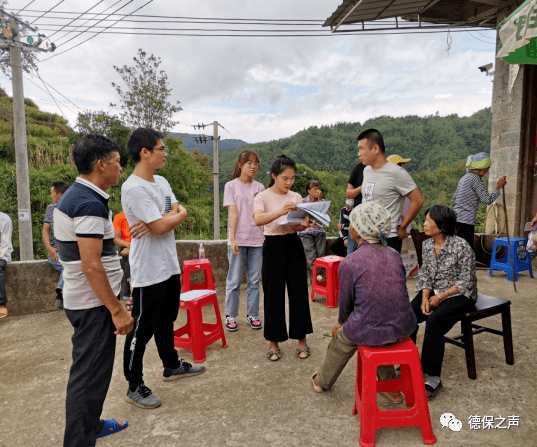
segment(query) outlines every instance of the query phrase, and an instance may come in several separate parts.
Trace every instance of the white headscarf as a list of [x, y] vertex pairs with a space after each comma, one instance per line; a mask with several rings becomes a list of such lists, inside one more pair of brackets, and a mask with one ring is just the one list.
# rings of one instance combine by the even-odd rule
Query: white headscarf
[[391, 226], [391, 214], [383, 205], [377, 202], [367, 202], [361, 204], [354, 208], [349, 217], [350, 224], [361, 237], [368, 242], [374, 244], [381, 243], [386, 246], [386, 235], [389, 234]]

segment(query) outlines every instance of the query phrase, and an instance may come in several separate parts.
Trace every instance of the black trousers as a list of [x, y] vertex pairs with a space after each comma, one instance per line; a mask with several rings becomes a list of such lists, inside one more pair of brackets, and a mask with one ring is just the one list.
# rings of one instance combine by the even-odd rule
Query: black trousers
[[387, 246], [392, 248], [396, 250], [397, 252], [401, 253], [402, 245], [402, 239], [401, 239], [397, 236], [393, 237], [386, 238], [386, 240]]
[[[427, 316], [423, 314], [421, 310], [422, 296], [421, 290], [412, 301], [411, 306], [417, 317], [417, 323], [426, 322], [424, 339], [422, 348], [421, 361], [423, 373], [435, 376], [440, 376], [442, 367], [445, 347], [444, 335], [467, 313], [472, 309], [475, 304], [473, 300], [461, 295], [452, 296], [442, 301], [438, 307], [434, 309], [431, 315]], [[419, 327], [417, 326], [411, 337], [415, 344]]]
[[143, 358], [147, 344], [154, 334], [157, 350], [165, 368], [174, 369], [180, 367], [180, 361], [174, 346], [174, 323], [178, 314], [181, 289], [180, 275], [174, 275], [166, 281], [150, 286], [133, 289], [133, 305], [132, 316], [134, 320], [134, 330], [126, 336], [124, 352], [124, 375], [132, 389], [143, 382]]
[[63, 447], [86, 447], [95, 445], [95, 436], [103, 426], [100, 418], [112, 375], [116, 344], [115, 328], [109, 311], [104, 305], [95, 308], [80, 310], [73, 310], [65, 309], [66, 315], [74, 328], [72, 339], [73, 349], [72, 354], [73, 360], [68, 381], [66, 397], [66, 422]]
[[[289, 338], [300, 340], [313, 331], [308, 298], [307, 269], [306, 259], [302, 243], [299, 237], [294, 233], [289, 235], [275, 236], [266, 236], [263, 247], [262, 279], [264, 295], [264, 336], [267, 341], [282, 342]], [[287, 331], [285, 309], [285, 290], [286, 284], [289, 302], [289, 335]]]
[[458, 222], [456, 224], [456, 235], [462, 238], [467, 241], [471, 248], [474, 249], [474, 241], [475, 227], [476, 226]]
[[346, 257], [347, 249], [344, 244], [344, 240], [342, 238], [338, 237], [335, 241], [330, 244], [330, 248], [333, 253], [338, 256], [342, 257]]

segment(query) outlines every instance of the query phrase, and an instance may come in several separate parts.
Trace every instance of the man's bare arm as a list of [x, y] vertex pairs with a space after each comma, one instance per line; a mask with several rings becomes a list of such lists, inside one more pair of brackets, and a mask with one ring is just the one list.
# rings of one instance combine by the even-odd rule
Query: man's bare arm
[[110, 311], [113, 322], [116, 328], [115, 334], [124, 335], [128, 334], [133, 328], [134, 320], [122, 306], [120, 302], [114, 294], [104, 268], [102, 264], [101, 259], [103, 240], [98, 238], [77, 238], [83, 272], [92, 290], [99, 299], [106, 307]]
[[362, 186], [355, 187], [349, 183], [347, 187], [346, 194], [346, 198], [350, 200], [352, 200], [360, 194], [362, 190]]
[[48, 253], [53, 262], [57, 262], [57, 249], [53, 247], [52, 248], [50, 237], [50, 223], [45, 223], [43, 224], [42, 235], [42, 239], [44, 243]]

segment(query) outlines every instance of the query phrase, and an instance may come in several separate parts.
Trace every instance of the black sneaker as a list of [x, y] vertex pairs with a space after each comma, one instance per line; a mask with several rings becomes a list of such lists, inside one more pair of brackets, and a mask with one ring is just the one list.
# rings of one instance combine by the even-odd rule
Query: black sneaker
[[179, 367], [175, 369], [171, 369], [165, 368], [163, 374], [163, 381], [171, 381], [186, 377], [198, 375], [206, 371], [204, 366], [195, 366], [181, 360], [181, 363]]
[[432, 388], [428, 383], [425, 384], [425, 388], [426, 392], [427, 400], [431, 400], [435, 398], [443, 389], [443, 386], [441, 382], [440, 382], [436, 388]]
[[138, 386], [134, 392], [128, 389], [127, 395], [125, 400], [130, 403], [140, 408], [147, 409], [151, 409], [159, 407], [161, 403], [160, 399], [152, 393], [153, 392], [143, 383]]

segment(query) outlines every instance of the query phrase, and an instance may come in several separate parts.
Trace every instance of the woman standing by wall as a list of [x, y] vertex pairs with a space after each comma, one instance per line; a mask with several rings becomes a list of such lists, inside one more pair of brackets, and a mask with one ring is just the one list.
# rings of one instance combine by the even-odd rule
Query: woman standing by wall
[[[312, 225], [307, 217], [298, 225], [278, 225], [290, 211], [295, 210], [297, 204], [303, 202], [300, 194], [289, 191], [295, 180], [296, 164], [293, 159], [285, 155], [280, 155], [272, 162], [269, 172], [270, 176], [269, 189], [257, 195], [254, 201], [254, 219], [257, 226], [264, 226], [265, 241], [263, 245], [263, 263], [262, 272], [263, 280], [265, 324], [264, 333], [265, 339], [270, 342], [268, 357], [271, 361], [277, 361], [282, 356], [278, 345], [289, 338], [298, 340], [297, 355], [302, 359], [309, 357], [310, 352], [306, 342], [306, 335], [313, 332], [308, 299], [307, 270], [306, 259], [302, 243], [296, 233], [305, 229]], [[289, 335], [287, 331], [285, 313], [285, 288], [286, 284], [289, 300]]]
[[254, 203], [254, 196], [265, 190], [264, 186], [253, 179], [260, 167], [259, 158], [255, 152], [246, 149], [239, 154], [232, 177], [232, 181], [225, 184], [223, 206], [228, 208], [229, 215], [228, 238], [228, 253], [229, 269], [226, 282], [226, 321], [225, 326], [228, 331], [236, 331], [238, 327], [236, 318], [238, 314], [240, 289], [244, 267], [246, 266], [247, 287], [247, 323], [253, 329], [261, 329], [262, 325], [258, 318], [259, 312], [259, 285], [261, 276], [262, 250], [264, 239], [263, 230], [255, 224], [253, 217]]

